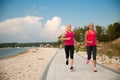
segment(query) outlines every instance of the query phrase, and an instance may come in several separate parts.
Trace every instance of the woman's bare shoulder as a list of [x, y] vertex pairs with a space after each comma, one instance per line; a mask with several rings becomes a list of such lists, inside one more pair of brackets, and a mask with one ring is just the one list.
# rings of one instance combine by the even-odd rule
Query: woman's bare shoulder
[[88, 30], [84, 33], [87, 34], [88, 34]]

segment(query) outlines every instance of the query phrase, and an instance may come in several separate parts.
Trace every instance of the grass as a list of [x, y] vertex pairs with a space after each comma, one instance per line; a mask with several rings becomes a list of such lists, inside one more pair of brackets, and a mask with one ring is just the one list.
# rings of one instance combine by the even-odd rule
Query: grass
[[111, 41], [110, 43], [99, 43], [98, 46], [97, 53], [100, 54], [104, 54], [108, 56], [110, 58], [112, 58], [112, 56], [116, 56], [120, 57], [120, 44], [116, 44], [115, 42], [114, 45]]
[[[98, 43], [97, 46], [97, 54], [102, 55], [102, 54], [106, 55], [110, 58], [112, 58], [114, 56], [120, 57], [120, 42], [113, 42], [115, 43], [111, 42], [100, 42], [102, 43]], [[78, 43], [75, 47], [75, 51], [77, 52], [82, 51], [86, 51], [86, 50], [85, 46], [83, 42]]]
[[82, 51], [86, 51], [85, 46], [83, 42], [79, 42], [81, 43], [77, 43], [77, 45], [75, 45], [75, 51], [77, 52]]

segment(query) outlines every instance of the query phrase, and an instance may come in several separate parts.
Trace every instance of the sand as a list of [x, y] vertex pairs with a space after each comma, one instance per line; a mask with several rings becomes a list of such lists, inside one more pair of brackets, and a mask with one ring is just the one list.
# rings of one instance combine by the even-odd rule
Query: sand
[[[98, 61], [96, 62], [102, 65], [111, 69], [120, 73], [120, 57], [115, 57], [109, 58], [108, 56], [104, 55], [101, 56], [100, 54], [97, 54], [96, 60]], [[85, 52], [80, 52], [76, 53], [78, 54], [86, 58], [87, 58], [87, 53]], [[92, 62], [92, 59], [91, 60]]]
[[0, 60], [0, 80], [40, 80], [41, 77], [47, 65], [52, 58], [55, 54], [57, 50], [57, 48], [38, 48], [37, 50], [29, 49], [28, 51], [18, 55], [3, 59]]

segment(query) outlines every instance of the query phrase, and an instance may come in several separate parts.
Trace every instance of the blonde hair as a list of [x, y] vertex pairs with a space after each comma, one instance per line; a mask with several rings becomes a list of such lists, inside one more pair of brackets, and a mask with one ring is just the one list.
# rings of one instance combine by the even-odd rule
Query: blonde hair
[[68, 24], [67, 27], [71, 27], [71, 24]]
[[68, 30], [69, 27], [72, 28], [71, 24], [67, 24], [65, 31], [69, 31]]
[[89, 26], [91, 25], [95, 25], [92, 23], [90, 23]]

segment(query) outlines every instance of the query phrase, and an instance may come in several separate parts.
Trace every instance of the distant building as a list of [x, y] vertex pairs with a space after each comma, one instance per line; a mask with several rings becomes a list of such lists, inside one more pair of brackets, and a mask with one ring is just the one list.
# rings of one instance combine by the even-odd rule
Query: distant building
[[50, 47], [50, 44], [46, 44], [46, 47]]

